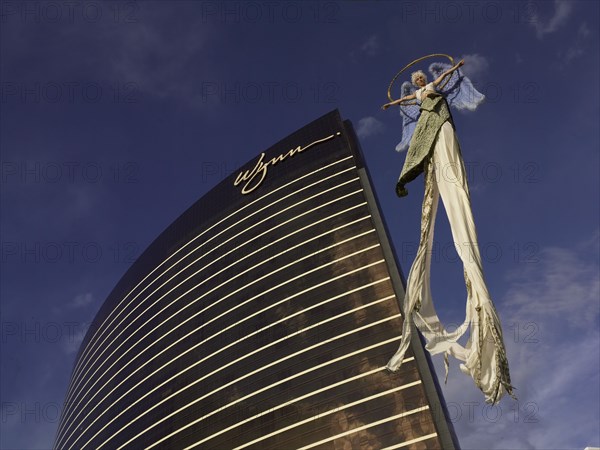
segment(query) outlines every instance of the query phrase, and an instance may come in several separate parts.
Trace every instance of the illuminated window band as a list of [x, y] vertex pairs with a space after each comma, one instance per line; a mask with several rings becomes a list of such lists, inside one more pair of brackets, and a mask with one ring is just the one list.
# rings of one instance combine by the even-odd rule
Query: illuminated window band
[[[342, 186], [352, 181], [353, 180], [348, 181], [340, 184], [320, 193], [318, 193], [308, 198], [289, 206], [286, 208], [276, 213], [275, 215], [280, 214], [285, 211], [313, 198], [323, 194], [324, 193], [334, 189]], [[206, 256], [221, 246], [225, 244], [231, 240], [239, 236], [242, 233], [238, 233], [238, 234], [233, 236], [214, 248], [204, 254], [199, 258], [201, 258]], [[121, 319], [121, 323], [130, 315], [140, 306], [145, 302], [141, 301], [132, 311], [129, 312], [125, 318]], [[244, 232], [249, 230], [258, 225], [262, 223], [269, 219], [267, 218], [245, 229]], [[153, 293], [155, 292], [176, 276], [177, 274], [169, 279], [156, 289]], [[327, 179], [345, 172], [352, 169], [347, 169], [334, 175], [327, 177]], [[214, 237], [204, 243], [199, 247], [195, 250], [210, 242], [216, 236], [212, 236]], [[142, 291], [131, 300], [129, 304], [137, 299], [137, 297], [144, 291]], [[114, 326], [108, 336], [110, 336], [118, 326]], [[113, 321], [121, 314], [126, 310], [124, 308], [113, 320]], [[237, 222], [232, 225], [222, 232], [226, 231], [237, 224]], [[285, 224], [289, 222], [288, 220], [282, 224], [280, 224], [276, 227], [274, 229]], [[184, 270], [192, 264], [199, 260], [197, 260], [187, 266], [179, 272]], [[257, 211], [261, 211], [266, 208], [274, 204], [271, 204]], [[72, 403], [71, 399], [67, 396], [68, 403]], [[314, 211], [319, 208], [315, 208], [307, 212], [308, 213]], [[107, 350], [105, 346], [104, 349], [100, 355], [101, 355]], [[253, 239], [256, 239], [264, 235], [264, 233]], [[101, 344], [102, 344], [106, 341], [107, 337], [105, 337]], [[325, 180], [321, 180], [316, 183], [312, 183], [315, 184], [319, 183]], [[244, 243], [246, 244], [252, 241], [252, 239]], [[77, 388], [78, 383], [75, 384], [74, 388]], [[81, 373], [79, 373], [77, 378], [80, 378]], [[86, 363], [86, 367], [89, 363], [89, 359]], [[90, 356], [93, 357], [96, 351]], [[304, 214], [296, 216], [299, 217]], [[357, 178], [353, 179], [357, 181]], [[96, 357], [96, 361], [97, 359], [100, 357]], [[112, 321], [110, 325], [108, 326], [112, 325]], [[97, 348], [102, 348], [101, 346]], [[290, 220], [294, 220], [294, 218]], [[175, 266], [171, 266], [171, 268], [173, 267]], [[297, 191], [298, 192], [301, 190]], [[325, 205], [320, 205], [323, 206]]]
[[[373, 374], [385, 370], [385, 367], [378, 368], [330, 385], [279, 405], [243, 420], [205, 438], [187, 447], [186, 450], [193, 448], [222, 434], [269, 413], [273, 412], [286, 406], [292, 405], [301, 400], [344, 384]], [[294, 428], [312, 419], [319, 418], [329, 415], [333, 412], [337, 412], [349, 405], [344, 405], [343, 407], [339, 407], [304, 420], [283, 429], [283, 431], [278, 430], [271, 435], [279, 434], [289, 429]], [[393, 389], [397, 390], [404, 389], [421, 384], [420, 380], [412, 382]], [[171, 437], [182, 430], [181, 429], [147, 447], [147, 449], [153, 448], [161, 442]], [[245, 444], [246, 446], [264, 439], [261, 436], [261, 439]], [[358, 428], [350, 432], [359, 431]]]
[[[300, 448], [299, 450], [306, 450], [348, 435], [385, 423], [410, 415], [428, 410], [429, 410], [429, 406], [427, 405], [389, 417], [389, 418], [379, 420], [363, 426], [361, 426], [322, 440]], [[401, 445], [393, 447], [396, 448], [402, 446], [411, 445], [407, 443], [402, 443]], [[434, 433], [426, 438], [428, 439], [437, 435], [437, 433]], [[422, 383], [419, 381], [411, 384], [417, 384]], [[237, 447], [238, 449], [243, 448], [247, 445], [241, 447]], [[422, 436], [419, 440], [425, 440]], [[416, 442], [416, 440], [412, 440], [411, 443]]]
[[[207, 278], [193, 288], [194, 289], [200, 286], [211, 278], [232, 267], [239, 262], [282, 240], [283, 240], [294, 234], [298, 233], [329, 219], [345, 213], [363, 205], [366, 203], [362, 203], [331, 215], [327, 217], [295, 231], [278, 239], [259, 249], [237, 260], [220, 271]], [[355, 224], [371, 217], [370, 214], [364, 217], [344, 224], [328, 231], [287, 249], [272, 257], [276, 257], [286, 253], [307, 243]], [[148, 332], [141, 339], [137, 337], [137, 341], [145, 339], [148, 335], [194, 303], [202, 298], [204, 296], [201, 296], [190, 302], [186, 303], [184, 307], [173, 314], [168, 318]], [[161, 336], [158, 341], [155, 341], [152, 345], [158, 344], [158, 342], [177, 329], [204, 311], [202, 310], [184, 320], [185, 321], [180, 322], [165, 335]], [[140, 326], [139, 326], [137, 331], [140, 331], [149, 322], [162, 313], [162, 311], [171, 306], [186, 294], [186, 292], [175, 299], [170, 303], [164, 307], [157, 313]], [[123, 370], [143, 353], [147, 350], [145, 348], [142, 352], [138, 352], [134, 358], [129, 360], [119, 371], [119, 372]], [[107, 372], [133, 348], [131, 347], [124, 353], [104, 371]], [[267, 262], [266, 260], [240, 273], [243, 274]], [[125, 341], [106, 358], [105, 362], [108, 361], [118, 348], [126, 342]], [[81, 392], [89, 382], [89, 378], [80, 389]], [[212, 319], [204, 324], [207, 325], [215, 319]], [[206, 268], [205, 267], [196, 272], [195, 275]], [[96, 379], [95, 383], [90, 387], [93, 387], [100, 379]], [[96, 372], [92, 373], [93, 378]], [[115, 374], [109, 381], [117, 375]], [[230, 278], [229, 282], [234, 278]], [[96, 369], [97, 371], [101, 366]]]
[[[331, 317], [325, 320], [296, 331], [265, 346], [260, 350], [262, 350], [295, 336], [302, 334], [311, 329], [325, 324], [347, 315], [357, 312], [359, 310], [364, 309], [395, 297], [396, 296], [392, 295], [372, 302]], [[159, 420], [132, 439], [134, 439], [175, 415], [222, 389], [222, 387], [196, 399]], [[228, 405], [220, 409], [193, 422], [194, 424], [198, 423], [211, 415], [231, 405]], [[188, 425], [174, 432], [173, 435], [178, 433], [189, 427], [191, 425]], [[151, 448], [166, 439], [166, 437], [147, 448]], [[238, 343], [239, 342], [234, 342], [225, 347], [226, 348]], [[247, 338], [245, 336], [242, 340]]]
[[[327, 169], [354, 157], [348, 156], [301, 176], [279, 187], [272, 190], [243, 206], [201, 232], [195, 237], [177, 250], [163, 261], [151, 271], [131, 289], [102, 322], [93, 335], [77, 362], [73, 372], [72, 379], [74, 379], [82, 363], [86, 361], [87, 355], [95, 346], [100, 338], [106, 330], [112, 330], [110, 326], [116, 317], [105, 327], [105, 325], [112, 315], [118, 311], [121, 304], [142, 284], [173, 257], [204, 235], [222, 223], [235, 216], [256, 203], [261, 201], [281, 190], [286, 188], [314, 174]], [[318, 183], [345, 172], [353, 169], [356, 166], [351, 166], [345, 170], [303, 187], [299, 189], [244, 217], [229, 227], [223, 230], [212, 238], [216, 237], [238, 224], [267, 208]], [[182, 257], [162, 272], [156, 276], [144, 290], [186, 257], [210, 241], [207, 241]], [[71, 388], [70, 386], [67, 400], [70, 394]]]
[[[337, 279], [350, 275], [355, 272], [359, 271], [374, 264], [370, 264], [362, 268], [356, 269], [345, 274], [336, 277], [321, 283], [317, 285], [295, 294], [282, 300], [277, 303], [282, 303], [288, 300], [303, 294], [322, 285], [324, 285]], [[261, 293], [254, 297], [253, 297], [238, 305], [236, 308], [242, 306], [247, 303], [261, 297], [265, 293]], [[152, 376], [160, 370], [167, 366], [171, 362], [175, 360], [173, 360], [165, 364], [148, 376], [138, 384], [140, 384], [147, 379]], [[269, 291], [277, 288], [287, 283], [281, 283], [281, 284], [270, 289], [264, 292], [269, 292]], [[120, 397], [119, 400], [128, 393], [134, 389], [138, 385], [136, 385], [127, 392]], [[178, 357], [182, 356], [195, 348], [195, 347], [183, 353], [178, 356]], [[275, 304], [271, 306], [276, 306]]]
[[[233, 292], [232, 292], [216, 301], [210, 304], [205, 308], [201, 311], [195, 314], [191, 317], [194, 317], [219, 303], [229, 297], [235, 294], [241, 290], [242, 290], [248, 286], [258, 281], [265, 277], [263, 277], [250, 283]], [[82, 378], [87, 381], [85, 382], [83, 387], [85, 387], [91, 380], [97, 371], [108, 361], [110, 361], [110, 357], [128, 340], [134, 337], [136, 333], [134, 333], [131, 335], [114, 350], [113, 351], [96, 370], [92, 375], [92, 377], [90, 377]], [[191, 302], [188, 302], [184, 308], [178, 311], [175, 315], [177, 314], [195, 302], [210, 294], [217, 289], [233, 280], [235, 278], [237, 278], [237, 276], [231, 278], [210, 290], [210, 291], [206, 292], [202, 295]], [[177, 301], [178, 300], [188, 293], [189, 291], [186, 292], [179, 297], [172, 301], [169, 305], [164, 308], [166, 308]], [[340, 213], [340, 214], [348, 210], [356, 208], [364, 205], [365, 203], [364, 201], [362, 204], [356, 205], [341, 212]], [[74, 409], [70, 412], [68, 417], [72, 416], [71, 415], [75, 410], [76, 409]], [[142, 327], [148, 323], [148, 322], [153, 319], [150, 319], [146, 321]], [[161, 323], [161, 324], [157, 326], [160, 326], [166, 322], [169, 318]], [[280, 270], [290, 265], [290, 264], [287, 265], [277, 270]], [[122, 330], [122, 331], [117, 337], [117, 338], [122, 334], [124, 330]], [[83, 391], [81, 390], [80, 389], [79, 395], [81, 395]], [[94, 385], [98, 382], [98, 378], [94, 383]], [[338, 242], [340, 243], [334, 244], [335, 245], [340, 244], [343, 242]], [[197, 287], [194, 287], [189, 290], [192, 290], [196, 288]], [[163, 339], [164, 337], [163, 335], [159, 340]], [[156, 317], [159, 313], [158, 313], [152, 318]], [[241, 272], [243, 273], [238, 275], [239, 276], [246, 272]], [[200, 272], [202, 269], [196, 272], [196, 273]], [[278, 271], [274, 271], [270, 273], [274, 273]], [[301, 258], [299, 261], [306, 258]], [[246, 271], [252, 270], [252, 268], [251, 268]], [[232, 311], [236, 308], [234, 308], [229, 311]], [[205, 325], [208, 325], [209, 321], [208, 323], [205, 323]], [[90, 369], [94, 367], [92, 366], [91, 365]], [[76, 417], [80, 416], [79, 415], [78, 413]], [[114, 364], [110, 366], [112, 367], [115, 364], [113, 363]], [[344, 197], [339, 197], [342, 198], [347, 196], [342, 196]], [[149, 309], [145, 309], [147, 310], [143, 312], [145, 312]], [[157, 299], [157, 301], [155, 303], [159, 301]], [[284, 252], [281, 253], [285, 253], [285, 250]], [[258, 264], [259, 265], [263, 263]], [[166, 295], [169, 293], [165, 294]], [[89, 393], [89, 388], [88, 391]]]
[[[174, 278], [180, 273], [195, 263], [200, 259], [208, 255], [233, 239], [261, 224], [267, 220], [288, 210], [296, 206], [319, 196], [327, 192], [331, 191], [347, 184], [353, 181], [358, 181], [358, 176], [352, 180], [346, 181], [312, 196], [304, 199], [279, 211], [249, 227], [245, 228], [242, 232], [235, 235], [217, 245], [184, 268], [174, 275], [153, 291], [151, 295], [153, 294]], [[312, 186], [320, 183], [335, 176], [339, 175], [352, 170], [352, 168], [348, 168], [325, 178], [285, 196], [277, 201], [258, 210], [254, 213], [244, 218], [246, 218], [264, 210], [265, 209], [286, 198]], [[105, 341], [118, 327], [122, 323], [139, 307], [145, 302], [143, 301], [137, 304], [121, 321], [118, 325], [113, 327], [109, 334], [104, 339], [92, 354], [82, 369], [83, 370], [89, 363], [99, 348], [102, 348]], [[180, 262], [192, 253], [204, 246], [224, 232], [239, 224], [242, 221], [238, 221], [206, 241], [178, 261]], [[138, 298], [140, 294], [146, 290], [147, 286], [131, 300], [129, 302], [115, 317], [108, 326], [110, 327], [116, 318], [117, 319], [124, 311], [125, 313], [127, 307], [133, 303]], [[243, 245], [247, 244], [253, 240], [262, 236], [267, 233], [263, 233], [253, 239], [246, 241]], [[290, 221], [287, 221], [273, 228], [276, 229], [283, 225], [288, 223]], [[81, 371], [77, 374], [77, 378], [81, 378]], [[100, 356], [107, 350], [104, 346], [104, 350], [101, 352]], [[67, 401], [70, 402], [70, 395], [67, 396]], [[305, 214], [301, 214], [296, 217], [302, 217]], [[167, 271], [174, 267], [177, 263], [174, 264]], [[133, 324], [130, 322], [126, 328]], [[308, 212], [316, 210], [316, 208]], [[96, 357], [96, 360], [100, 357]]]
[[[390, 321], [400, 317], [400, 313], [357, 328], [324, 340], [318, 343], [293, 353], [271, 362], [251, 372], [247, 373], [224, 386], [231, 385], [282, 362], [290, 359], [314, 349], [329, 343], [345, 337]], [[181, 389], [177, 392], [162, 400], [150, 409], [154, 409], [165, 401], [203, 380], [227, 367], [232, 365], [257, 353], [272, 345], [270, 343], [266, 346], [255, 350], [213, 371]], [[105, 445], [118, 434], [148, 412], [149, 409], [134, 419], [107, 439], [104, 443], [97, 447], [99, 449]], [[130, 443], [151, 428], [151, 427], [139, 433], [121, 446], [119, 449]], [[83, 449], [95, 437], [94, 435], [82, 448]], [[132, 403], [127, 409], [134, 405]]]
[[[153, 356], [139, 367], [132, 372], [99, 401], [101, 402], [137, 372], [174, 346], [210, 323], [232, 311], [231, 309], [212, 319], [204, 323], [199, 327], [189, 332]], [[361, 289], [372, 286], [376, 284], [389, 279], [389, 276], [383, 279], [333, 297], [292, 314], [266, 326], [246, 336], [245, 339], [262, 331], [302, 313], [335, 300], [343, 297]], [[212, 335], [197, 345], [180, 354], [182, 356], [190, 351], [195, 350], [199, 346], [242, 323], [288, 300], [287, 298], [274, 304], [268, 306], [245, 317], [241, 320], [232, 324]], [[137, 353], [135, 357], [122, 367], [89, 399], [84, 408], [92, 401], [115, 376], [127, 367], [130, 363], [136, 359], [147, 350], [159, 342], [155, 341], [148, 347]], [[204, 311], [200, 311], [179, 324], [168, 333], [169, 334], [185, 323]], [[87, 414], [89, 415], [100, 404], [98, 404]], [[141, 339], [143, 339], [151, 333], [149, 332]], [[98, 381], [92, 385], [92, 389]], [[108, 370], [116, 363], [115, 361]], [[162, 325], [160, 323], [155, 329]]]
[[[330, 279], [304, 290], [286, 298], [279, 302], [280, 303], [301, 295], [309, 291], [336, 280], [360, 271], [364, 269], [383, 262], [383, 260], [381, 260], [367, 265]], [[279, 287], [287, 283], [282, 283], [274, 287], [247, 300], [241, 304], [235, 307], [240, 307], [249, 302], [261, 297], [263, 294]], [[140, 384], [161, 370], [169, 364], [175, 360], [171, 360], [171, 361], [165, 364], [148, 376], [137, 385]], [[136, 385], [130, 389], [117, 400], [118, 401], [138, 386]], [[195, 347], [177, 356], [179, 357], [183, 355], [189, 351], [194, 350]], [[332, 263], [329, 263], [312, 270], [314, 271]], [[153, 389], [149, 394], [162, 386], [162, 384], [155, 389]], [[346, 255], [344, 258], [340, 258], [340, 260], [350, 257]], [[176, 377], [172, 377], [167, 381], [171, 380]], [[73, 432], [72, 432], [67, 439], [69, 439]], [[145, 396], [138, 400], [138, 401], [144, 398]], [[191, 368], [190, 366], [186, 371]], [[293, 281], [292, 279], [287, 281]], [[179, 373], [186, 372], [183, 371]]]
[[[380, 367], [357, 375], [329, 385], [301, 396], [293, 399], [255, 415], [242, 421], [228, 427], [194, 444], [198, 445], [246, 423], [264, 415], [293, 404], [315, 395], [329, 390], [342, 385], [368, 376], [381, 371], [386, 367]], [[159, 440], [146, 448], [150, 449], [190, 427], [216, 414], [257, 394], [259, 392], [254, 392], [238, 399], [191, 422]], [[272, 387], [273, 385], [265, 387], [261, 391]]]
[[[157, 316], [161, 314], [163, 310], [169, 307], [178, 301], [190, 292], [219, 274], [223, 271], [228, 269], [246, 258], [246, 257], [238, 259], [231, 264], [220, 271], [203, 280], [201, 283], [194, 286], [187, 291], [176, 298], [158, 312], [154, 314], [151, 318], [146, 320], [142, 325], [138, 327], [137, 331], [127, 336], [125, 340], [105, 358], [103, 362], [99, 365], [91, 376], [82, 378], [80, 379], [85, 381], [83, 385], [78, 389], [79, 391], [77, 395], [71, 400], [71, 404], [74, 404], [78, 396], [86, 395], [90, 389], [83, 394], [83, 390], [102, 366], [108, 362], [115, 352], [131, 339], [133, 339], [136, 333]], [[203, 295], [190, 302], [187, 302], [185, 306], [159, 325], [155, 329], [170, 320], [174, 315], [178, 314], [199, 300], [210, 294], [220, 287], [230, 282], [236, 278], [261, 265], [267, 262], [269, 260], [264, 260], [264, 261], [229, 279], [220, 285], [203, 294]], [[363, 202], [358, 204], [320, 220], [308, 226], [302, 228], [282, 237], [276, 241], [274, 241], [250, 254], [252, 255], [265, 248], [296, 233], [316, 224], [362, 206], [363, 206], [367, 203]], [[189, 279], [192, 278], [212, 264], [211, 262], [188, 277], [166, 293], [145, 309], [142, 313], [138, 315], [137, 320], [141, 319], [148, 310], [171, 292], [171, 291], [179, 286]], [[109, 349], [111, 344], [123, 334], [128, 327], [135, 322], [132, 322], [120, 331], [114, 340], [109, 343], [98, 357], [99, 358], [103, 353]], [[258, 238], [263, 235], [271, 232], [273, 229], [268, 230], [260, 235], [231, 250], [230, 253], [244, 246], [246, 243]], [[303, 244], [298, 244], [297, 246], [291, 247], [275, 256], [275, 257], [287, 252]], [[326, 234], [331, 233], [336, 230], [331, 230], [316, 237], [319, 238]], [[354, 194], [357, 192], [340, 197], [333, 201], [338, 201], [338, 200]], [[180, 325], [182, 325], [186, 322], [199, 314], [198, 312]], [[218, 303], [217, 301], [200, 312], [202, 312], [214, 305]], [[299, 215], [283, 223], [284, 224], [299, 217]], [[86, 374], [91, 370], [95, 366], [90, 366]], [[350, 224], [343, 224], [339, 229], [347, 226]], [[312, 238], [305, 242], [309, 242], [317, 238]], [[116, 362], [116, 361], [106, 370], [108, 371]], [[126, 351], [119, 359], [124, 356], [129, 351]], [[161, 336], [160, 341], [166, 336]], [[230, 294], [231, 295], [235, 294], [237, 291]], [[146, 299], [139, 303], [142, 304]], [[97, 378], [94, 384], [98, 382]], [[71, 412], [68, 417], [73, 413]]]
[[[107, 427], [125, 412], [155, 391], [184, 373], [202, 363], [215, 354], [212, 354], [205, 357], [183, 370], [172, 376], [146, 393], [130, 404], [102, 428], [94, 437]], [[93, 420], [83, 432], [83, 434], [106, 412], [107, 412], [120, 400], [139, 385], [183, 355], [193, 350], [205, 341], [203, 341], [190, 348], [156, 370], [130, 389], [109, 406], [106, 410]], [[243, 359], [266, 348], [265, 346], [240, 358], [236, 359], [200, 378], [193, 383], [187, 386], [166, 398], [148, 410], [138, 417], [141, 417], [155, 407], [163, 403], [176, 395], [186, 389]], [[385, 260], [381, 259], [346, 273], [322, 282], [303, 291], [294, 294], [286, 299], [288, 299], [299, 296], [320, 286], [357, 272], [384, 262]], [[257, 298], [261, 297], [266, 293], [303, 276], [303, 274], [271, 288], [245, 301], [247, 303]], [[337, 262], [365, 251], [367, 249], [363, 249], [350, 255], [347, 255], [335, 261]], [[287, 357], [269, 364], [259, 370], [262, 370], [284, 360], [290, 359]], [[311, 270], [311, 272], [315, 271], [321, 268], [334, 263], [330, 262], [321, 266]], [[329, 342], [325, 341], [315, 346], [304, 349], [301, 353], [310, 349]], [[389, 321], [397, 316], [384, 319]], [[286, 335], [286, 339], [295, 335]], [[246, 376], [238, 379], [239, 380], [246, 378]], [[138, 418], [131, 422], [127, 426], [134, 422]], [[242, 306], [242, 304], [235, 306], [237, 307]], [[69, 435], [68, 439], [72, 436]], [[352, 332], [360, 330], [358, 329]]]
[[[266, 439], [289, 430], [310, 422], [321, 418], [328, 415], [333, 414], [348, 408], [407, 388], [412, 387], [421, 383], [421, 381], [419, 380], [408, 384], [399, 386], [344, 405], [308, 418], [260, 437], [235, 448], [234, 450], [239, 450]], [[420, 412], [427, 410], [430, 406], [423, 406], [397, 415], [392, 418], [385, 419], [386, 421], [395, 419]], [[315, 443], [303, 448], [304, 449], [310, 448], [320, 444], [335, 439], [331, 437], [322, 441]], [[359, 431], [359, 427], [350, 432]], [[185, 449], [193, 448], [195, 444]]]
[[433, 433], [413, 439], [391, 446], [386, 447], [381, 450], [396, 450], [394, 449], [405, 447], [414, 443], [415, 443], [430, 439], [439, 435], [436, 433]]
[[[149, 295], [151, 295], [160, 289], [167, 283], [177, 276], [180, 273], [195, 263], [200, 259], [208, 255], [221, 246], [234, 239], [238, 237], [245, 232], [259, 225], [265, 221], [277, 215], [306, 201], [319, 196], [326, 192], [330, 191], [352, 182], [358, 180], [358, 178], [353, 178], [353, 179], [337, 185], [331, 188], [325, 190], [308, 198], [289, 206], [273, 215], [245, 229], [233, 236], [228, 239], [204, 254], [199, 258], [182, 269], [176, 274], [162, 284]], [[331, 201], [298, 215], [291, 219], [281, 223], [275, 227], [251, 239], [246, 241], [241, 245], [236, 248], [236, 249], [240, 248], [274, 230], [306, 214], [308, 214], [328, 205], [360, 191], [360, 190], [347, 195]], [[104, 344], [109, 336], [140, 306], [144, 303], [149, 296], [140, 302], [139, 302], [137, 306], [125, 316], [118, 325], [114, 327], [111, 331], [104, 339], [101, 344]], [[89, 365], [91, 359], [99, 348], [103, 348], [102, 352], [95, 358], [94, 362], [98, 360], [104, 353], [108, 348], [107, 346], [99, 346], [90, 357], [90, 358], [86, 363], [81, 370], [85, 370], [85, 367]], [[76, 376], [77, 380], [73, 379], [71, 383], [72, 387], [71, 391], [78, 388], [78, 386], [81, 381], [81, 372]], [[133, 298], [125, 308], [121, 310], [117, 316], [113, 320], [113, 321], [121, 314], [122, 314], [131, 303], [137, 299], [137, 297], [144, 291], [142, 291]], [[135, 322], [135, 318], [134, 321], [130, 322], [119, 334], [115, 339], [116, 339], [128, 328]], [[70, 398], [72, 393], [67, 394], [67, 403], [72, 404], [74, 400]], [[176, 288], [190, 278], [196, 274], [194, 274], [184, 280], [168, 292], [170, 292]], [[326, 178], [330, 178], [336, 176], [351, 169], [347, 169]], [[157, 300], [144, 311], [144, 313], [152, 306], [162, 299], [164, 295]], [[209, 242], [215, 237], [213, 237], [196, 249], [196, 250]], [[84, 379], [90, 369], [89, 367], [84, 374]], [[237, 224], [237, 223], [224, 230], [225, 231]], [[314, 184], [321, 182], [325, 180], [321, 180]], [[205, 268], [211, 265], [209, 263]], [[366, 205], [366, 202], [362, 203]], [[108, 326], [112, 325], [112, 320], [110, 325]], [[266, 207], [260, 210], [265, 209]]]
[[[349, 353], [317, 365], [303, 371], [294, 374], [267, 386], [265, 386], [245, 396], [240, 398], [233, 402], [213, 412], [198, 419], [191, 424], [193, 424], [207, 418], [212, 414], [217, 413], [240, 402], [244, 401], [254, 396], [264, 392], [277, 386], [288, 382], [312, 372], [322, 369], [330, 365], [334, 364], [362, 353], [365, 353], [378, 347], [381, 347], [392, 342], [400, 340], [401, 336], [385, 340]], [[404, 363], [414, 361], [414, 357], [409, 357], [404, 360]], [[220, 390], [239, 381], [238, 379], [219, 389]], [[384, 368], [381, 368], [376, 371], [382, 370]]]
[[[73, 409], [73, 412], [79, 409], [80, 412], [77, 414], [73, 420], [76, 420], [89, 404], [99, 393], [103, 391], [106, 385], [107, 385], [132, 362], [145, 352], [147, 350], [164, 339], [171, 333], [184, 324], [195, 317], [203, 313], [212, 306], [225, 299], [234, 293], [230, 293], [228, 296], [221, 298], [218, 302], [212, 303], [202, 310], [196, 313], [172, 329], [166, 334], [162, 336], [156, 341], [155, 341], [149, 346], [140, 351], [137, 352], [136, 356], [123, 366], [107, 381], [98, 389], [82, 408], [78, 408], [79, 403], [83, 400], [84, 396], [80, 401]], [[192, 334], [197, 332], [217, 319], [222, 317], [243, 305], [239, 304], [216, 317], [215, 317], [210, 320], [205, 322], [199, 327], [191, 331], [187, 334], [173, 343], [151, 358], [142, 365], [132, 372], [100, 400], [88, 413], [82, 420], [84, 420], [113, 392], [136, 373], [163, 353], [167, 351], [172, 347]], [[243, 289], [250, 285], [258, 282], [270, 275], [293, 265], [318, 253], [326, 251], [337, 246], [371, 233], [376, 230], [372, 229], [360, 234], [336, 243], [315, 253], [305, 256], [265, 275], [242, 287], [238, 291]], [[179, 354], [178, 358], [196, 349], [203, 344], [243, 322], [256, 315], [258, 313], [255, 313], [231, 325], [210, 336], [206, 339], [194, 346]], [[152, 330], [146, 333], [142, 340], [150, 334], [182, 311], [183, 309], [178, 311], [158, 325]], [[107, 370], [109, 370], [124, 356], [128, 353], [129, 349], [115, 361], [111, 365]], [[348, 255], [333, 262], [335, 262], [350, 257], [367, 250], [367, 248], [352, 255]], [[85, 394], [85, 395], [100, 381], [101, 377], [95, 379], [95, 381]], [[205, 296], [207, 294], [203, 294], [202, 296], [187, 304], [186, 307]], [[293, 247], [284, 251], [277, 255], [283, 254], [291, 250]], [[277, 305], [271, 305], [263, 310], [264, 311]], [[321, 235], [310, 239], [309, 241], [321, 237]], [[321, 234], [324, 235], [332, 232], [335, 230], [330, 230], [329, 232]], [[313, 270], [317, 270], [325, 266], [321, 266]], [[289, 317], [277, 322], [277, 323], [290, 318]], [[346, 226], [352, 225], [351, 223], [343, 225]], [[301, 243], [296, 246], [305, 245]], [[371, 248], [378, 247], [378, 244]], [[228, 347], [226, 347], [219, 350], [221, 351]], [[147, 321], [143, 326], [144, 326], [149, 322]], [[152, 375], [156, 374], [155, 370]], [[253, 335], [257, 333], [256, 332], [251, 334]], [[229, 279], [228, 282], [232, 280], [233, 279]], [[276, 304], [282, 303], [281, 301]], [[245, 339], [250, 336], [246, 336]], [[252, 269], [251, 267], [248, 271]]]
[[[362, 353], [366, 353], [374, 349], [388, 344], [400, 340], [402, 336], [400, 336], [385, 340], [346, 354], [304, 370], [287, 377], [269, 385], [261, 388], [233, 402], [226, 407], [232, 406], [237, 403], [245, 400], [280, 385], [291, 381], [295, 379], [334, 364]], [[226, 388], [242, 380], [244, 378], [239, 378], [222, 386], [219, 390]], [[404, 360], [405, 364], [414, 360], [414, 357], [409, 357]], [[203, 419], [207, 417], [209, 416], [204, 416]]]

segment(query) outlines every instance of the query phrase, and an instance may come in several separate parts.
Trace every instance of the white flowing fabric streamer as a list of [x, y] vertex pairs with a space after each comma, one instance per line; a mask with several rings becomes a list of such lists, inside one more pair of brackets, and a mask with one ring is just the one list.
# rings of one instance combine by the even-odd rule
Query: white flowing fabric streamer
[[[410, 342], [413, 321], [427, 340], [426, 348], [433, 355], [444, 352], [447, 372], [448, 368], [447, 356], [451, 355], [463, 362], [459, 368], [472, 378], [485, 395], [486, 403], [497, 403], [506, 391], [513, 396], [501, 325], [499, 319], [485, 283], [475, 226], [472, 213], [465, 169], [458, 142], [451, 122], [445, 122], [439, 132], [431, 156], [426, 164], [425, 184], [425, 194], [423, 203], [420, 244], [408, 277], [403, 309], [405, 314], [402, 339], [398, 350], [388, 363], [387, 368], [392, 371], [398, 371]], [[440, 195], [445, 206], [457, 251], [463, 263], [467, 290], [466, 319], [453, 333], [445, 330], [438, 317], [433, 304], [430, 285], [430, 271], [435, 219]], [[457, 342], [470, 328], [470, 338], [464, 347]]]

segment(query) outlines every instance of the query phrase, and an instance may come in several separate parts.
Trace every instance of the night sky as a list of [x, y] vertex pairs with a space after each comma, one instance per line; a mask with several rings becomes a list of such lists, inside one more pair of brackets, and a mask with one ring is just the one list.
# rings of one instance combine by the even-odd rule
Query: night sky
[[[408, 185], [409, 196], [399, 200], [393, 191], [406, 154], [394, 151], [402, 133], [398, 108], [382, 111], [388, 84], [397, 71], [412, 60], [431, 53], [446, 53], [466, 61], [463, 71], [487, 99], [475, 112], [453, 112], [469, 179], [474, 213], [488, 286], [502, 321], [517, 401], [507, 398], [495, 407], [486, 406], [481, 393], [452, 360], [444, 394], [461, 446], [466, 449], [557, 449], [599, 446], [600, 398], [599, 167], [599, 3], [591, 1], [427, 1], [220, 2], [214, 1], [2, 1], [0, 29], [1, 261], [1, 449], [47, 449], [52, 445], [76, 352], [90, 322], [112, 288], [141, 253], [175, 218], [229, 174], [287, 135], [335, 108], [354, 124], [403, 272], [407, 274], [418, 245], [423, 182], [421, 177]], [[466, 296], [462, 266], [454, 248], [445, 212], [439, 209], [432, 272], [434, 302], [442, 320], [450, 324], [463, 322]], [[443, 380], [443, 357], [434, 357], [438, 375]]]

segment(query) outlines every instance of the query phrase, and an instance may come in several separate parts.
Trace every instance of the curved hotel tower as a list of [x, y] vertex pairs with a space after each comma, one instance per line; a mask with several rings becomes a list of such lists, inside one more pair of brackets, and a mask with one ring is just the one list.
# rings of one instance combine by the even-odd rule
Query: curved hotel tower
[[398, 373], [387, 373], [385, 365], [399, 344], [402, 321], [399, 305], [403, 295], [402, 281], [351, 124], [341, 120], [337, 109], [299, 130], [259, 155], [196, 202], [157, 238], [125, 274], [104, 303], [83, 341], [74, 367], [54, 446], [59, 449], [175, 448], [188, 449], [304, 449], [457, 448], [431, 365], [417, 337]]

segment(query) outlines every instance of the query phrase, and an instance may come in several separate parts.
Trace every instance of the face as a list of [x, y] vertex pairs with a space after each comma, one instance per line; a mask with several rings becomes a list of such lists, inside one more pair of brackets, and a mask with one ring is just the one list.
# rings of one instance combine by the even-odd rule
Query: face
[[415, 83], [417, 86], [422, 87], [426, 85], [426, 80], [424, 76], [420, 74], [418, 74], [415, 78]]

